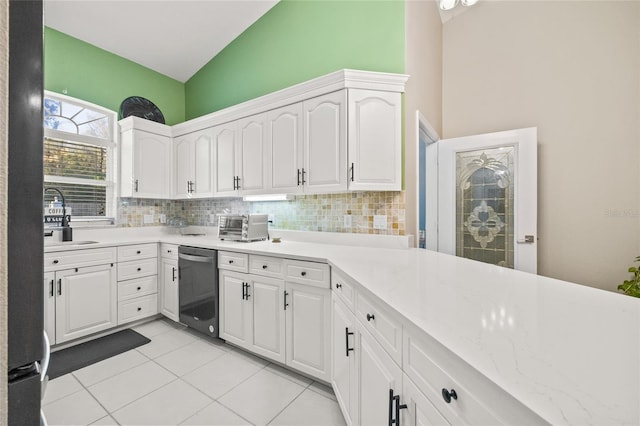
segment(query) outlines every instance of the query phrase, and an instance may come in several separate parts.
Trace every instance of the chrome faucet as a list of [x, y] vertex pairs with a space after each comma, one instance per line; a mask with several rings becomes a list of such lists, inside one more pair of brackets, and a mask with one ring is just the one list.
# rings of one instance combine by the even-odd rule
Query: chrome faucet
[[49, 191], [53, 191], [57, 192], [60, 196], [62, 201], [62, 210], [63, 214], [61, 226], [62, 228], [62, 241], [72, 241], [72, 229], [67, 219], [66, 210], [66, 206], [64, 196], [60, 190], [54, 187], [45, 188], [43, 194]]

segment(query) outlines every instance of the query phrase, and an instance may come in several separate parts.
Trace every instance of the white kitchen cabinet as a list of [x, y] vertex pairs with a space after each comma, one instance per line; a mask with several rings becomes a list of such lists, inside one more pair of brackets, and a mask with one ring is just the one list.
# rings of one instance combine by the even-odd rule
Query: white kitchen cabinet
[[129, 117], [120, 121], [121, 133], [120, 146], [120, 196], [125, 197], [167, 199], [171, 198], [173, 161], [173, 148], [170, 127], [135, 117]]
[[220, 336], [226, 340], [262, 356], [284, 363], [285, 359], [285, 312], [283, 308], [283, 295], [284, 281], [277, 279], [222, 270], [220, 274], [220, 299], [221, 329]]
[[341, 299], [334, 294], [332, 301], [332, 317], [331, 321], [332, 327], [331, 333], [332, 339], [331, 372], [331, 383], [336, 397], [346, 421], [347, 425], [354, 425], [353, 416], [356, 410], [355, 375], [356, 371], [355, 336], [355, 316], [343, 302]]
[[286, 364], [300, 371], [304, 372], [327, 382], [331, 380], [330, 372], [331, 348], [330, 309], [331, 293], [328, 288], [323, 288], [286, 281], [284, 295], [286, 314]]
[[[357, 400], [355, 406], [357, 407], [354, 424], [366, 425], [383, 424], [400, 424], [395, 417], [395, 407], [397, 403], [403, 405], [402, 390], [402, 370], [367, 331], [359, 323], [356, 327], [356, 346], [358, 350], [356, 354], [357, 359], [356, 364], [356, 390]], [[400, 422], [406, 413], [406, 409], [399, 409]], [[393, 397], [400, 394], [400, 401], [394, 402]], [[394, 408], [389, 410], [392, 403]]]
[[382, 191], [389, 190], [398, 191], [402, 189], [402, 140], [401, 97], [400, 93], [367, 90], [349, 89], [348, 94], [348, 169], [349, 173], [348, 186], [350, 190], [373, 190]]
[[201, 198], [212, 197], [214, 194], [214, 180], [213, 171], [214, 143], [213, 136], [209, 130], [205, 130], [186, 135], [179, 138], [174, 141], [174, 191], [173, 198]]
[[56, 344], [55, 323], [55, 317], [56, 313], [55, 308], [56, 286], [55, 288], [56, 281], [54, 272], [46, 272], [44, 275], [44, 281], [43, 285], [44, 293], [44, 329], [48, 336], [51, 345]]
[[303, 110], [302, 103], [300, 102], [270, 111], [267, 115], [267, 139], [270, 152], [268, 152], [270, 173], [268, 183], [273, 193], [299, 194], [303, 192], [302, 178], [304, 145], [303, 140]]
[[56, 272], [57, 287], [56, 292], [56, 343], [61, 343], [113, 327], [117, 326], [117, 286], [115, 265], [110, 264], [96, 266], [84, 267], [60, 271]]
[[214, 139], [215, 164], [214, 171], [215, 175], [214, 184], [214, 192], [216, 196], [238, 196], [237, 183], [237, 179], [239, 175], [239, 167], [238, 163], [239, 153], [238, 154], [239, 146], [236, 142], [236, 133], [237, 123], [233, 122], [214, 127], [211, 131]]
[[267, 183], [268, 171], [268, 150], [266, 134], [266, 114], [257, 114], [238, 121], [237, 140], [239, 146], [235, 154], [239, 157], [237, 187], [241, 195], [264, 193], [268, 187]]
[[157, 314], [158, 310], [157, 294], [158, 264], [157, 256], [158, 252], [158, 247], [157, 243], [125, 245], [117, 247], [118, 267], [117, 275], [118, 283], [118, 325], [148, 317]]
[[[179, 281], [178, 272], [178, 245], [173, 251], [168, 244], [162, 244], [162, 256], [160, 260], [160, 313], [166, 317], [176, 322], [180, 321], [180, 310], [179, 300], [180, 294], [178, 285]], [[168, 249], [171, 252], [165, 253]], [[175, 256], [171, 255], [175, 252]]]
[[429, 425], [438, 426], [448, 426], [450, 424], [434, 406], [429, 399], [424, 396], [408, 376], [405, 374], [403, 377], [403, 389], [402, 393], [404, 402], [407, 406], [406, 412], [401, 413], [401, 422], [402, 426], [425, 426]]
[[305, 193], [316, 193], [343, 192], [347, 190], [347, 90], [343, 90], [303, 101], [303, 119], [304, 163], [302, 178]]
[[227, 341], [242, 347], [248, 348], [250, 344], [250, 336], [252, 332], [252, 304], [253, 300], [246, 298], [246, 274], [239, 273], [221, 270], [219, 276], [219, 297], [220, 327], [220, 337]]

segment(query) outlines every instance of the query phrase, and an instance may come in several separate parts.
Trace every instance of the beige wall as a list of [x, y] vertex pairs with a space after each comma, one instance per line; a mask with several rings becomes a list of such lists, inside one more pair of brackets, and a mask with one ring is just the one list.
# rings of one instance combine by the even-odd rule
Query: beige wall
[[442, 25], [436, 2], [431, 0], [408, 0], [405, 4], [405, 72], [410, 75], [407, 85], [404, 99], [405, 129], [405, 179], [406, 201], [406, 233], [417, 235], [417, 138], [415, 113], [418, 109], [439, 134], [442, 130]]
[[6, 208], [7, 187], [6, 185], [8, 176], [7, 163], [7, 151], [8, 137], [7, 133], [8, 107], [7, 103], [8, 88], [8, 0], [0, 0], [0, 349], [0, 424], [7, 424], [7, 331], [7, 299], [8, 295], [6, 255], [7, 243], [6, 230], [7, 224], [6, 219], [7, 215]]
[[640, 2], [592, 1], [568, 2], [482, 1], [443, 26], [443, 123], [444, 138], [532, 126], [538, 126], [539, 149], [538, 174], [539, 274], [612, 290], [629, 275], [625, 270], [640, 253], [639, 155], [640, 145]]

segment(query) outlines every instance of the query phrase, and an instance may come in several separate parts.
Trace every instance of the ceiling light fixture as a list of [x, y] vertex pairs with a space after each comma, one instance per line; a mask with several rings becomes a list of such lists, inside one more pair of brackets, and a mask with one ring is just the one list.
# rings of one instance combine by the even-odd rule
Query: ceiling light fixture
[[439, 0], [439, 6], [441, 10], [446, 11], [454, 9], [458, 4], [459, 3], [460, 3], [464, 6], [471, 6], [477, 3], [478, 0]]

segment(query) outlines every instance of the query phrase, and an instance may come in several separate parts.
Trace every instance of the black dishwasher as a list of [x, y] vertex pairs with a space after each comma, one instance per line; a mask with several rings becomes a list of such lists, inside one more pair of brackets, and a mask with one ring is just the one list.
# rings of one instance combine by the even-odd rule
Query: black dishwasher
[[180, 322], [194, 329], [212, 337], [218, 337], [219, 316], [218, 311], [219, 302], [217, 258], [217, 251], [180, 245], [178, 249], [179, 257], [179, 316]]

